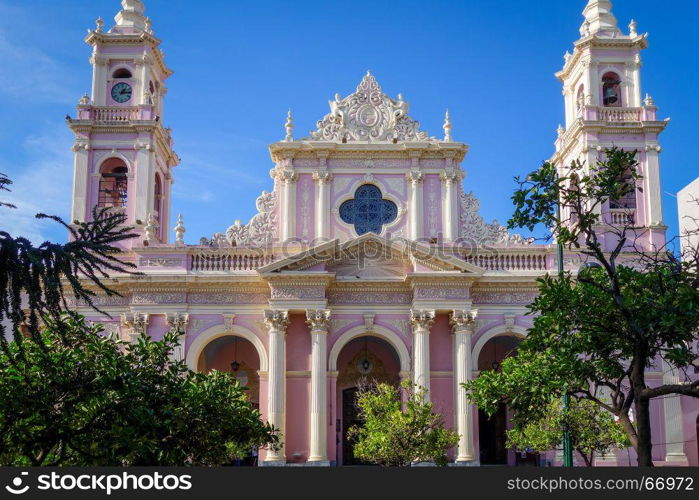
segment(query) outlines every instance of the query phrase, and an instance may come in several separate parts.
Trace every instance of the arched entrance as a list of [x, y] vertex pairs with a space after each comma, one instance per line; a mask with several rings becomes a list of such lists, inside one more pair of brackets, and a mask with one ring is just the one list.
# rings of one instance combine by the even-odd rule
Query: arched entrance
[[[247, 389], [246, 393], [249, 400], [255, 408], [259, 409], [260, 397], [260, 359], [256, 346], [249, 340], [233, 333], [229, 333], [216, 337], [205, 345], [201, 350], [197, 360], [197, 371], [207, 373], [213, 370], [230, 373], [241, 385]], [[248, 454], [237, 461], [232, 465], [249, 466], [257, 466], [257, 450], [251, 450]]]
[[[478, 415], [479, 458], [482, 465], [537, 465], [537, 455], [532, 453], [516, 453], [512, 450], [508, 450], [506, 446], [506, 433], [509, 423], [508, 408], [502, 403], [494, 415], [489, 416], [480, 409]], [[480, 372], [490, 370], [499, 370], [501, 364], [504, 359], [515, 354], [518, 345], [521, 341], [520, 337], [505, 333], [493, 337], [482, 343], [478, 352], [477, 365]]]
[[345, 344], [340, 350], [336, 360], [338, 375], [336, 386], [336, 396], [337, 419], [335, 428], [336, 432], [336, 446], [337, 454], [336, 458], [338, 465], [360, 465], [363, 463], [353, 457], [353, 443], [348, 437], [348, 431], [351, 426], [360, 423], [356, 401], [359, 388], [363, 385], [379, 383], [387, 383], [395, 385], [400, 384], [401, 357], [393, 345], [383, 338], [369, 334], [356, 337]]

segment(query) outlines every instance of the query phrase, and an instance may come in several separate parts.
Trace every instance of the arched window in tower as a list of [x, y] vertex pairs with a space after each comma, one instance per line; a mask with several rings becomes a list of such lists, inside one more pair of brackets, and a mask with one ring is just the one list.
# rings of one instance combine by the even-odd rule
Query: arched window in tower
[[155, 177], [154, 190], [154, 199], [153, 214], [160, 224], [161, 221], [162, 209], [162, 197], [163, 199], [162, 190], [162, 185], [160, 175], [156, 173]]
[[604, 73], [602, 80], [602, 87], [603, 105], [609, 107], [622, 107], [621, 94], [621, 86], [620, 88], [621, 81], [618, 75], [612, 72]]
[[99, 208], [126, 208], [128, 196], [128, 170], [123, 161], [116, 158], [105, 161], [100, 170], [100, 177], [97, 204]]
[[126, 68], [118, 68], [113, 72], [112, 77], [115, 79], [127, 79], [132, 78], [132, 73]]
[[370, 232], [380, 234], [382, 230], [383, 225], [391, 223], [397, 218], [398, 212], [397, 205], [393, 202], [383, 198], [381, 191], [378, 187], [370, 184], [366, 184], [359, 187], [355, 192], [354, 199], [347, 200], [340, 205], [339, 212], [340, 217], [345, 223], [354, 225], [356, 233], [360, 235]]

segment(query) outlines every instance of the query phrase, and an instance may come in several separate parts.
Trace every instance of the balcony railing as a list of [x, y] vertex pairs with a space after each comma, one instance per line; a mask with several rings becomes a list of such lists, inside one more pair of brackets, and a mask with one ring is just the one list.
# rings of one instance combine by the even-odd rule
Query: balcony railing
[[523, 253], [491, 253], [462, 256], [467, 262], [482, 268], [488, 271], [544, 271], [549, 269], [546, 252], [534, 253], [529, 252]]
[[271, 263], [276, 259], [273, 254], [252, 250], [247, 252], [236, 249], [220, 249], [216, 250], [204, 250], [191, 254], [191, 261], [190, 270], [200, 272], [221, 272], [252, 271]]
[[609, 221], [611, 225], [618, 226], [625, 226], [634, 225], [635, 221], [635, 209], [625, 208], [619, 209], [610, 209], [609, 214]]
[[139, 109], [136, 107], [90, 107], [90, 119], [97, 122], [108, 123], [123, 123], [139, 119]]
[[598, 120], [606, 122], [640, 122], [642, 119], [642, 108], [604, 107], [597, 107], [598, 115]]

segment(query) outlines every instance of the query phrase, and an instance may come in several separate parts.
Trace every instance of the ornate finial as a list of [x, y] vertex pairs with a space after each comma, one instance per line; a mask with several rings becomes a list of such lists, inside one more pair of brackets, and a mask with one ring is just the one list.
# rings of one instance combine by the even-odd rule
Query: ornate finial
[[285, 138], [285, 142], [291, 142], [293, 141], [293, 137], [292, 133], [294, 127], [292, 117], [292, 113], [290, 109], [288, 111], [287, 118], [285, 124], [286, 135]]
[[79, 105], [89, 105], [90, 100], [87, 92], [85, 92], [85, 94], [81, 97], [79, 101]]
[[146, 31], [146, 19], [144, 15], [144, 8], [142, 0], [121, 0], [122, 10], [115, 16], [116, 26], [112, 29], [117, 32], [124, 32], [131, 33], [135, 31]]
[[176, 245], [183, 245], [184, 243], [183, 236], [186, 231], [183, 222], [182, 214], [178, 214], [177, 223], [174, 230], [176, 237], [175, 241]]
[[147, 217], [147, 223], [144, 228], [145, 234], [145, 241], [148, 242], [156, 241], [157, 239], [158, 221], [152, 213], [149, 213]]
[[104, 22], [101, 17], [98, 17], [95, 22], [96, 24], [96, 32], [101, 33], [103, 32], [103, 28]]
[[630, 33], [629, 33], [631, 37], [633, 37], [637, 36], [637, 30], [636, 32], [637, 27], [637, 23], [636, 21], [632, 19], [630, 22], [629, 27]]
[[572, 56], [569, 51], [566, 51], [563, 57], [564, 57], [564, 60], [566, 64]]
[[655, 106], [654, 99], [647, 93], [645, 97], [644, 102], [645, 106]]
[[445, 115], [445, 120], [443, 125], [444, 133], [444, 142], [452, 142], [452, 138], [451, 133], [452, 125], [448, 109], [447, 108]]
[[153, 32], [152, 27], [152, 22], [150, 18], [146, 16], [145, 21], [145, 31], [150, 34], [154, 33]]
[[588, 36], [595, 33], [605, 37], [615, 37], [622, 34], [617, 25], [617, 21], [612, 12], [612, 4], [610, 0], [589, 0], [583, 12], [585, 20], [581, 29], [581, 36]]
[[367, 77], [371, 76], [370, 70], [367, 70], [366, 75]]
[[557, 129], [557, 133], [559, 138], [564, 134], [565, 130], [561, 124], [559, 124]]

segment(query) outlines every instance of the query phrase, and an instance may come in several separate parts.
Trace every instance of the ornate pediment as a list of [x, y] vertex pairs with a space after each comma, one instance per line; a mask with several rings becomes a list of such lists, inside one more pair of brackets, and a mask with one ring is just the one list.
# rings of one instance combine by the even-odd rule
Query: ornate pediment
[[400, 94], [394, 99], [385, 94], [373, 76], [368, 71], [354, 93], [342, 99], [337, 93], [334, 100], [329, 102], [331, 112], [318, 122], [316, 131], [311, 132], [310, 140], [336, 142], [414, 142], [437, 141], [437, 139], [428, 137], [427, 133], [419, 130], [419, 122], [408, 116], [409, 104]]
[[407, 273], [424, 272], [417, 269], [422, 267], [430, 272], [454, 272], [473, 275], [481, 275], [483, 270], [456, 257], [437, 253], [430, 247], [400, 238], [386, 239], [371, 233], [367, 233], [352, 240], [342, 243], [337, 239], [258, 269], [259, 274], [286, 272], [294, 272], [310, 270], [336, 273], [336, 276], [356, 277], [365, 279], [405, 277]]

